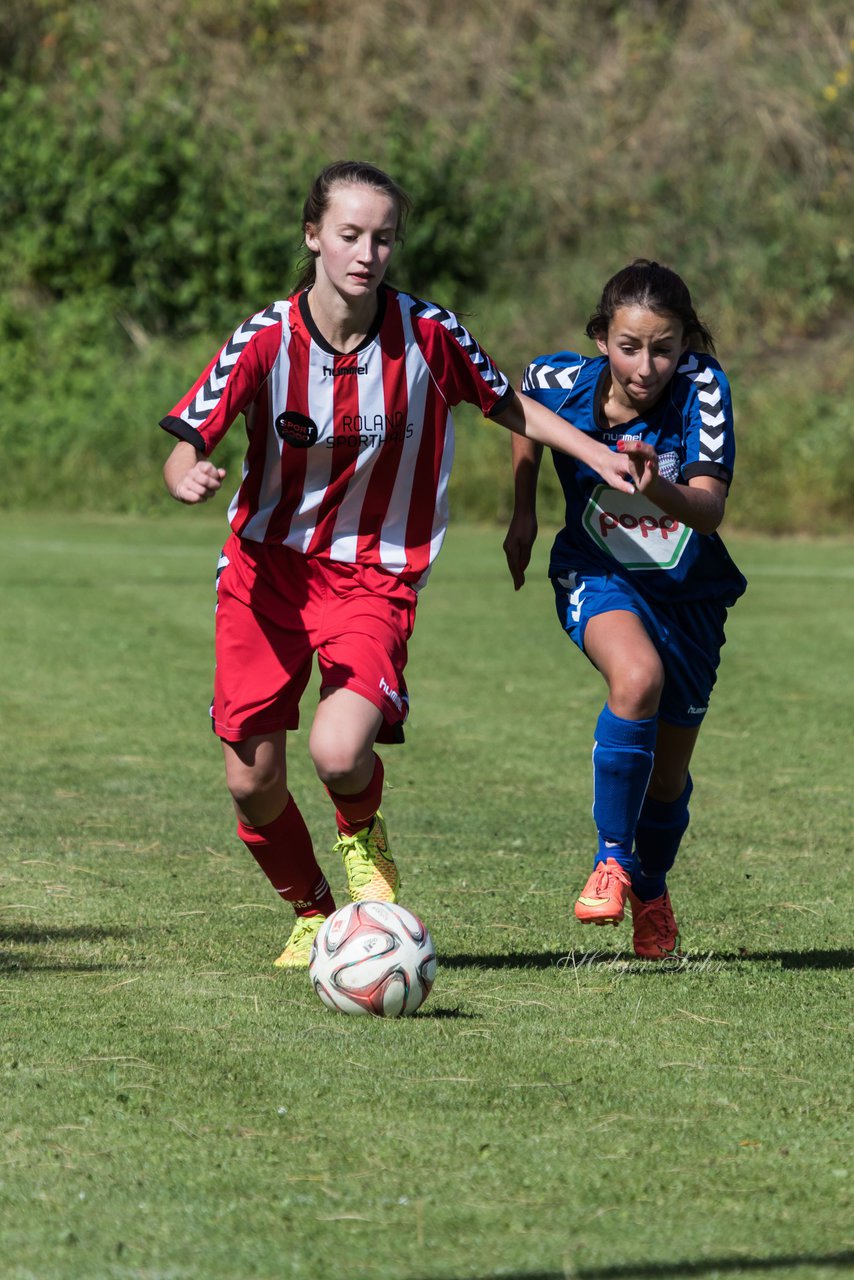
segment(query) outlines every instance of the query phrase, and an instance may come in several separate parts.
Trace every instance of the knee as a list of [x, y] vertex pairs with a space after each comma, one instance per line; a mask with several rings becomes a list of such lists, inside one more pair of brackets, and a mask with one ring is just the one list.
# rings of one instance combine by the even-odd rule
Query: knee
[[327, 728], [320, 729], [314, 728], [310, 737], [309, 749], [319, 780], [334, 791], [351, 784], [354, 779], [360, 780], [372, 760], [373, 744], [366, 744], [361, 739], [340, 731], [333, 733]]
[[257, 762], [252, 764], [233, 759], [226, 766], [226, 782], [233, 801], [238, 811], [253, 822], [253, 815], [267, 815], [272, 800], [288, 793], [284, 768], [279, 764], [271, 762]]
[[660, 764], [656, 757], [650, 781], [648, 791], [650, 798], [663, 804], [672, 804], [685, 797], [686, 809], [692, 788], [688, 764], [677, 762]]
[[657, 714], [664, 683], [664, 673], [660, 661], [640, 661], [623, 666], [612, 678], [609, 689], [609, 704], [615, 714], [629, 720], [645, 719]]
[[330, 790], [350, 794], [363, 790], [370, 783], [375, 764], [374, 745], [383, 715], [370, 701], [348, 689], [333, 689], [321, 697], [321, 702], [314, 719], [309, 737], [309, 751], [319, 778]]

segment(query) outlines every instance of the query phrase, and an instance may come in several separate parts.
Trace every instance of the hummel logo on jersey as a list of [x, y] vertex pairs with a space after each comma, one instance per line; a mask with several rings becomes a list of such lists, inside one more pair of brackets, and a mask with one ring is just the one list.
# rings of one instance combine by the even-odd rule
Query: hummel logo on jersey
[[327, 366], [323, 366], [323, 375], [328, 376], [335, 377], [347, 375], [362, 375], [367, 374], [368, 370], [367, 364], [362, 365], [348, 366], [338, 368]]
[[294, 411], [281, 413], [275, 420], [275, 429], [280, 438], [285, 442], [297, 448], [308, 448], [316, 442], [318, 437], [318, 428], [316, 424], [310, 417]]

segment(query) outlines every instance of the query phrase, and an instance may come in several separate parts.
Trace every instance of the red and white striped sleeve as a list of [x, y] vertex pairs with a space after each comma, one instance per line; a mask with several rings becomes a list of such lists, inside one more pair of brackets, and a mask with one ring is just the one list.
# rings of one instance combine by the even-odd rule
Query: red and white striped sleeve
[[275, 362], [281, 344], [283, 315], [289, 304], [277, 302], [243, 322], [232, 335], [189, 390], [160, 422], [162, 428], [179, 439], [187, 441], [205, 455], [210, 455], [238, 415], [247, 409], [258, 394]]
[[512, 397], [513, 390], [508, 379], [453, 312], [431, 303], [412, 298], [411, 318], [415, 335], [440, 390], [450, 407], [464, 401], [479, 407], [486, 417], [502, 412]]

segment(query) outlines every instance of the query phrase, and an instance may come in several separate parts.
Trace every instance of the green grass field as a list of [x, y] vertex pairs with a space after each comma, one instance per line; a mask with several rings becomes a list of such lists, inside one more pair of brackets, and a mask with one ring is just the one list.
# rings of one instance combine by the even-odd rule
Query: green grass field
[[[688, 957], [670, 971], [633, 961], [627, 930], [580, 930], [570, 907], [592, 859], [589, 746], [602, 695], [599, 678], [559, 632], [543, 573], [547, 533], [525, 591], [514, 596], [501, 559], [499, 530], [454, 529], [422, 600], [408, 674], [413, 708], [406, 747], [386, 749], [386, 816], [404, 879], [402, 899], [426, 919], [438, 948], [439, 971], [432, 997], [414, 1018], [388, 1022], [335, 1016], [322, 1008], [303, 977], [271, 969], [291, 921], [236, 838], [207, 711], [212, 665], [212, 577], [225, 515], [177, 510], [164, 519], [7, 516], [0, 581], [3, 809], [0, 854], [0, 1269], [5, 1280], [281, 1280], [493, 1280], [838, 1277], [854, 1270], [851, 1200], [851, 711], [854, 574], [851, 543], [737, 539], [731, 546], [751, 585], [731, 617], [719, 686], [695, 756], [693, 820], [671, 883]], [[291, 741], [290, 778], [340, 902], [344, 872], [331, 860], [332, 812], [298, 733]]]

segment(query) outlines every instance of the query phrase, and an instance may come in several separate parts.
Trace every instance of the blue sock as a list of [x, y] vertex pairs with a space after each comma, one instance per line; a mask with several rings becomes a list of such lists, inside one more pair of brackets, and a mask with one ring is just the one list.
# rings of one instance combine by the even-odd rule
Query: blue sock
[[666, 876], [674, 864], [681, 840], [689, 824], [689, 800], [694, 786], [689, 773], [685, 789], [679, 798], [671, 802], [660, 801], [647, 796], [642, 807], [636, 830], [636, 864], [632, 873], [632, 890], [641, 901], [649, 901], [662, 895], [666, 888]]
[[635, 830], [652, 770], [657, 728], [657, 716], [635, 721], [626, 720], [615, 715], [606, 704], [597, 721], [593, 755], [594, 789], [593, 815], [600, 843], [593, 865], [612, 857], [631, 874], [637, 864], [633, 853]]

